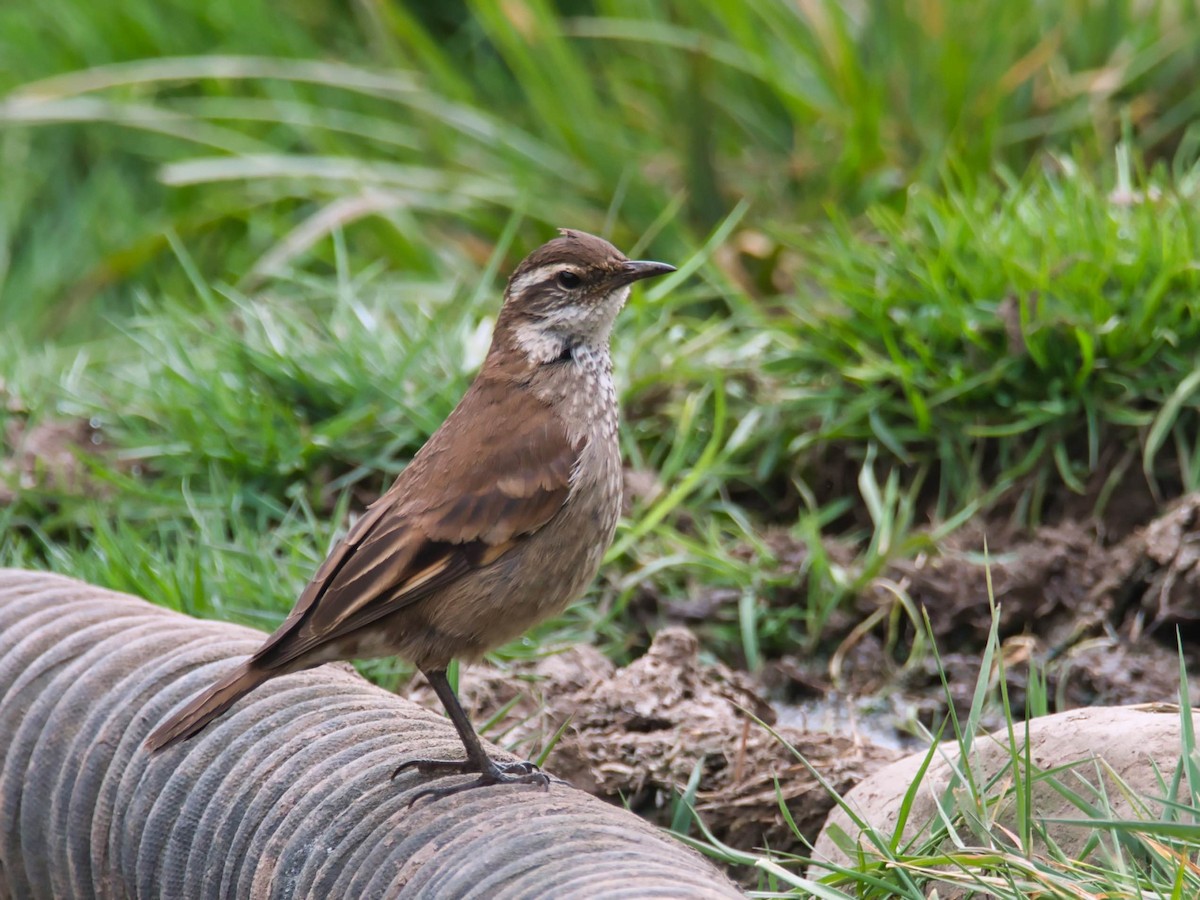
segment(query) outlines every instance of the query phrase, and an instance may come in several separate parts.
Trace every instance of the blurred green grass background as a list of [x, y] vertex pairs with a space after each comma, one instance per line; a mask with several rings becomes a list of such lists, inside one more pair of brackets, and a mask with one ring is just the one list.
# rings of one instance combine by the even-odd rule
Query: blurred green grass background
[[[383, 488], [451, 408], [480, 360], [506, 271], [559, 225], [604, 232], [625, 250], [678, 263], [680, 274], [634, 298], [615, 339], [627, 462], [643, 475], [601, 583], [567, 615], [506, 652], [525, 655], [567, 640], [594, 639], [619, 658], [645, 645], [646, 630], [700, 599], [709, 651], [750, 668], [787, 649], [819, 646], [830, 617], [895, 558], [926, 548], [976, 516], [1032, 524], [1072, 510], [1098, 514], [1128, 479], [1143, 479], [1156, 503], [1197, 486], [1198, 179], [1200, 27], [1194, 5], [1176, 0], [913, 0], [883, 3], [747, 0], [695, 4], [662, 0], [471, 0], [455, 3], [130, 0], [115, 7], [65, 0], [0, 8], [0, 365], [9, 493], [2, 515], [4, 562], [53, 568], [197, 612], [272, 626], [288, 608], [350, 512]], [[45, 459], [22, 461], [36, 425], [55, 421], [86, 422], [81, 478], [56, 477]]]

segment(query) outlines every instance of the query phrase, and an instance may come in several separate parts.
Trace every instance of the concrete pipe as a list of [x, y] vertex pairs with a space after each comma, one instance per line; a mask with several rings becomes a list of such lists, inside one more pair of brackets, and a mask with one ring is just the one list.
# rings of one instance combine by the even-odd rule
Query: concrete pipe
[[264, 635], [251, 629], [192, 619], [135, 598], [48, 573], [0, 569], [0, 898], [376, 898], [723, 898], [741, 895], [708, 861], [628, 813], [571, 788], [487, 787], [407, 807], [409, 797], [430, 782], [416, 772], [389, 779], [398, 762], [413, 756], [452, 757], [462, 748], [447, 719], [371, 685], [348, 670], [331, 666], [276, 679], [252, 693], [197, 737], [153, 756], [140, 746], [153, 725], [256, 647]]

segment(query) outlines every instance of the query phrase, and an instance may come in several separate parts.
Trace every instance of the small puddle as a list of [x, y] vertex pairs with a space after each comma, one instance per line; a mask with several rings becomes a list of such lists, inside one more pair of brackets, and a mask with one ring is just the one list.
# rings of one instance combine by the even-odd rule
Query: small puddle
[[795, 704], [776, 704], [777, 724], [815, 732], [862, 738], [883, 747], [905, 751], [923, 750], [928, 745], [925, 741], [903, 729], [903, 725], [911, 717], [888, 697], [839, 695], [834, 694]]

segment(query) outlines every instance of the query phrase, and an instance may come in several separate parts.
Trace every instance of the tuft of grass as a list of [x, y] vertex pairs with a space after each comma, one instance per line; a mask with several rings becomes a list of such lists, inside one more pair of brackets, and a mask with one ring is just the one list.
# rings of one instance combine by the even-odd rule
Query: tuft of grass
[[[1030, 897], [1187, 897], [1200, 890], [1200, 873], [1192, 861], [1200, 850], [1200, 806], [1195, 789], [1195, 739], [1187, 675], [1180, 646], [1180, 744], [1178, 762], [1172, 771], [1160, 772], [1153, 796], [1139, 795], [1119, 773], [1094, 758], [1044, 771], [1034, 763], [1028, 735], [1017, 739], [1014, 722], [1033, 717], [1028, 708], [1023, 715], [1008, 704], [999, 641], [999, 609], [992, 603], [992, 625], [967, 722], [959, 722], [951, 707], [946, 723], [957, 750], [952, 776], [940, 796], [931, 822], [912, 821], [913, 807], [943, 734], [928, 735], [930, 746], [899, 806], [896, 824], [884, 832], [862, 819], [781, 735], [774, 735], [824, 785], [863, 836], [857, 840], [837, 829], [831, 835], [852, 862], [833, 866], [827, 860], [769, 852], [747, 853], [723, 845], [696, 819], [703, 838], [690, 838], [682, 828], [676, 836], [725, 864], [758, 873], [758, 888], [750, 897], [885, 898], [924, 898], [936, 890], [955, 890], [1008, 900]], [[1008, 727], [1008, 762], [990, 775], [974, 770], [970, 749], [986, 705], [998, 702]], [[1067, 853], [1049, 834], [1047, 825], [1075, 828], [1087, 836], [1075, 853]], [[1076, 814], [1067, 819], [1040, 815], [1035, 800], [1039, 797], [1061, 797]], [[808, 843], [796, 828], [781, 792], [780, 811], [801, 843]], [[1131, 814], [1116, 816], [1113, 806], [1118, 797], [1133, 808]], [[993, 666], [1000, 668], [1000, 677], [993, 680]], [[1000, 684], [999, 698], [990, 685]]]

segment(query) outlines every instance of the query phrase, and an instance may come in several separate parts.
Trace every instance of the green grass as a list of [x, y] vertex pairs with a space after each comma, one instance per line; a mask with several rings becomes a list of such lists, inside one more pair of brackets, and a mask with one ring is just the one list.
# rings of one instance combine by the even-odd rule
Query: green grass
[[[999, 632], [999, 609], [992, 601], [990, 631], [967, 719], [959, 720], [939, 658], [937, 662], [950, 711], [938, 734], [926, 734], [930, 747], [894, 811], [896, 820], [890, 828], [876, 824], [885, 812], [876, 805], [873, 822], [866, 821], [786, 739], [762, 723], [836, 799], [857, 834], [853, 837], [836, 824], [829, 836], [850, 862], [835, 865], [799, 831], [780, 790], [779, 811], [807, 853], [749, 852], [726, 846], [707, 829], [686, 794], [680, 797], [672, 830], [684, 841], [726, 865], [756, 887], [747, 894], [755, 898], [810, 897], [834, 900], [930, 897], [935, 891], [1011, 900], [1030, 898], [1185, 898], [1200, 890], [1200, 872], [1194, 862], [1200, 850], [1200, 799], [1193, 714], [1180, 644], [1179, 746], [1176, 760], [1142, 773], [1115, 770], [1105, 757], [1105, 748], [1081, 749], [1081, 756], [1050, 767], [1040, 760], [1061, 756], [1056, 739], [1069, 741], [1069, 735], [1043, 732], [1034, 742], [1019, 725], [1040, 713], [1048, 698], [1032, 690], [1024, 712], [1012, 708], [1007, 694]], [[981, 720], [989, 707], [999, 710], [1005, 724], [1000, 756], [986, 765], [972, 751]], [[932, 764], [948, 760], [936, 744], [944, 737], [955, 757], [935, 787], [927, 783]], [[926, 820], [918, 819], [918, 793], [934, 799], [934, 809]], [[1064, 811], [1053, 817], [1038, 808], [1041, 801]], [[933, 640], [932, 626], [925, 620], [926, 636]]]
[[128, 310], [129, 282], [172, 294], [180, 285], [164, 232], [180, 234], [208, 277], [231, 282], [262, 275], [288, 261], [326, 275], [333, 262], [326, 235], [337, 226], [351, 230], [354, 260], [428, 272], [444, 245], [497, 238], [514, 209], [526, 216], [522, 244], [562, 223], [612, 231], [622, 244], [649, 243], [676, 256], [688, 250], [742, 198], [752, 202], [754, 226], [811, 223], [829, 203], [854, 214], [877, 202], [903, 206], [910, 184], [936, 185], [949, 164], [982, 174], [998, 163], [1020, 170], [1043, 149], [1066, 150], [1092, 167], [1106, 161], [1125, 120], [1138, 149], [1158, 159], [1194, 157], [1198, 22], [1190, 3], [1119, 0], [863, 4], [763, 0], [694, 4], [614, 0], [575, 2], [472, 0], [436, 13], [419, 6], [369, 0], [352, 8], [322, 0], [289, 5], [290, 16], [264, 0], [220, 4], [132, 2], [115, 11], [94, 9], [78, 0], [49, 0], [32, 12], [17, 5], [0, 13], [0, 92], [0, 159], [6, 172], [20, 171], [0, 198], [0, 278], [3, 318], [29, 330], [86, 332], [97, 322], [89, 310]]

